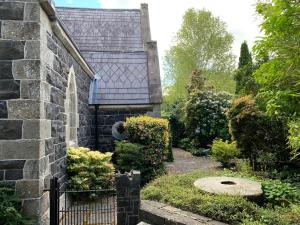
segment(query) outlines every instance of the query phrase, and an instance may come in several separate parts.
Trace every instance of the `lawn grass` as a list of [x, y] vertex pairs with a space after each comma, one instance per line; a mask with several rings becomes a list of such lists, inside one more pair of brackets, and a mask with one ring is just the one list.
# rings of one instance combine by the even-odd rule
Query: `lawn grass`
[[[155, 180], [142, 189], [142, 198], [144, 199], [157, 201], [168, 204], [181, 209], [209, 217], [213, 219], [225, 222], [231, 224], [258, 225], [300, 225], [300, 205], [293, 204], [288, 207], [273, 207], [261, 206], [242, 197], [225, 195], [213, 195], [205, 193], [194, 187], [193, 182], [199, 178], [209, 176], [219, 176], [226, 175], [241, 176], [238, 174], [230, 173], [222, 171], [209, 171], [205, 172], [201, 171], [197, 171], [181, 175], [163, 176]], [[252, 179], [257, 179], [259, 178], [252, 177]]]

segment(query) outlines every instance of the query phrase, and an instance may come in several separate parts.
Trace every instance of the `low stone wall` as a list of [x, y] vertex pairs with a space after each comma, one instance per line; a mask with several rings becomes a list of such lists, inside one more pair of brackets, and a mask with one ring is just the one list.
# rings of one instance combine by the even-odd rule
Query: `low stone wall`
[[144, 221], [153, 225], [179, 225], [177, 224], [184, 225], [227, 225], [221, 222], [215, 221], [209, 218], [178, 209], [158, 202], [144, 200], [141, 202], [140, 215], [140, 221]]

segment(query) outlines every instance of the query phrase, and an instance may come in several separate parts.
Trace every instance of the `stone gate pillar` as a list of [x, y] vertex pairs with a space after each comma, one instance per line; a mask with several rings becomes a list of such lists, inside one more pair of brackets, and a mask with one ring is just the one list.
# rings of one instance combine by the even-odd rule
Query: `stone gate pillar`
[[132, 171], [129, 173], [121, 174], [117, 174], [116, 177], [117, 200], [117, 225], [134, 225], [138, 224], [139, 220], [140, 197], [140, 182], [141, 176], [139, 171]]

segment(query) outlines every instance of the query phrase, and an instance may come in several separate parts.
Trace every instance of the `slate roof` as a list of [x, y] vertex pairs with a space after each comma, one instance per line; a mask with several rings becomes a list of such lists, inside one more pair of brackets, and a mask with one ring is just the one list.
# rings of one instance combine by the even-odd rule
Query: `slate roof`
[[95, 75], [95, 79], [91, 85], [90, 94], [90, 104], [110, 105], [143, 104], [149, 104], [149, 82], [147, 53], [144, 47], [141, 24], [141, 14], [140, 10], [118, 10], [96, 9], [70, 8], [57, 8], [58, 17], [64, 27], [76, 44], [86, 61], [94, 71]]

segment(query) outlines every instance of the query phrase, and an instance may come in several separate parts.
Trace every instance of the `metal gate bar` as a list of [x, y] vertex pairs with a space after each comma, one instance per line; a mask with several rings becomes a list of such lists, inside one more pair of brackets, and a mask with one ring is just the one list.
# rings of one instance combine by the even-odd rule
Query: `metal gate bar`
[[[69, 190], [59, 191], [59, 185], [56, 178], [51, 180], [50, 195], [50, 224], [53, 225], [117, 225], [116, 206], [116, 189], [98, 190]], [[61, 206], [59, 203], [61, 199]]]

